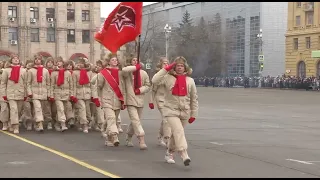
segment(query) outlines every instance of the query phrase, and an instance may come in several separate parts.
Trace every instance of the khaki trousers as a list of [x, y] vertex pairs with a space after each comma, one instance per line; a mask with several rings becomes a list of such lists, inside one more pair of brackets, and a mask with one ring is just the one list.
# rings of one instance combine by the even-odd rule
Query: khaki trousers
[[24, 101], [22, 110], [22, 114], [21, 118], [22, 120], [25, 124], [28, 123], [32, 123], [33, 121], [34, 114], [33, 114], [32, 110], [33, 106], [32, 108], [32, 103], [28, 101]]
[[55, 102], [57, 113], [57, 119], [59, 123], [64, 122], [65, 124], [66, 120], [68, 120], [72, 118], [74, 118], [74, 114], [72, 110], [72, 105], [70, 101], [66, 100], [67, 101], [55, 100]]
[[13, 125], [18, 125], [19, 123], [19, 118], [21, 117], [24, 104], [24, 101], [22, 100], [9, 100], [8, 103], [9, 101], [10, 115], [10, 124]]
[[159, 108], [159, 109], [161, 116], [162, 119], [159, 131], [159, 135], [162, 137], [171, 137], [172, 133], [171, 135], [171, 129], [169, 124], [167, 120], [163, 115], [163, 109]]
[[143, 131], [142, 125], [140, 119], [142, 116], [142, 114], [143, 108], [132, 106], [127, 106], [127, 110], [128, 110], [129, 117], [131, 121], [128, 127], [127, 131], [127, 135], [130, 137], [132, 137], [134, 134], [138, 137], [146, 135], [145, 134], [144, 129]]
[[44, 121], [48, 123], [48, 122], [52, 122], [52, 118], [50, 105], [49, 107], [48, 105], [48, 101], [46, 100], [38, 100], [34, 99], [32, 100], [33, 106], [34, 118], [35, 122], [42, 122]]
[[3, 101], [1, 101], [0, 104], [0, 121], [3, 123], [7, 123], [9, 120], [9, 110], [8, 103]]
[[94, 124], [99, 123], [97, 124], [102, 124], [104, 120], [103, 116], [104, 117], [103, 111], [101, 107], [95, 107], [97, 106], [93, 103], [90, 103], [91, 114], [94, 116]]
[[92, 100], [80, 100], [80, 98], [76, 104], [75, 103], [76, 107], [78, 116], [77, 118], [79, 119], [80, 125], [88, 125], [91, 120], [90, 102]]
[[122, 123], [121, 119], [120, 112], [119, 114], [116, 121], [117, 125], [117, 127], [120, 127], [121, 125], [121, 121]]
[[120, 110], [114, 110], [110, 108], [102, 108], [104, 115], [106, 118], [106, 123], [107, 125], [106, 132], [108, 136], [116, 134], [118, 135], [119, 134], [118, 129], [116, 123], [117, 117], [119, 116]]
[[178, 117], [166, 117], [167, 120], [171, 129], [172, 134], [169, 142], [168, 147], [169, 151], [173, 152], [176, 151], [180, 151], [187, 150], [187, 143], [185, 135], [184, 128], [188, 121], [186, 120], [180, 120], [180, 118]]

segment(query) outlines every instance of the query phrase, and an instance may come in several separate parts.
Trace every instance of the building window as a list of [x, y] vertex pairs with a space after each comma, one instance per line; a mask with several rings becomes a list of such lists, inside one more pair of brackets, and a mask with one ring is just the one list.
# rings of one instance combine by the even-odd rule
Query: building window
[[90, 11], [88, 10], [82, 10], [82, 21], [89, 21], [90, 19]]
[[301, 7], [301, 2], [297, 2], [296, 1], [297, 7]]
[[53, 8], [46, 8], [46, 16], [47, 20], [49, 18], [55, 18], [55, 9]]
[[310, 49], [311, 47], [311, 42], [310, 37], [306, 37], [306, 49]]
[[297, 74], [297, 76], [302, 78], [306, 77], [306, 66], [304, 62], [305, 61], [300, 61], [298, 64], [297, 71], [298, 69]]
[[31, 42], [39, 42], [39, 28], [31, 28]]
[[8, 30], [9, 36], [9, 41], [14, 40], [18, 40], [18, 29], [16, 28], [11, 28], [11, 26]]
[[16, 18], [17, 16], [17, 6], [8, 6], [8, 17], [11, 17]]
[[320, 78], [320, 60], [317, 64], [317, 77]]
[[39, 9], [36, 7], [30, 7], [30, 18], [37, 19], [39, 19]]
[[294, 50], [298, 50], [298, 38], [294, 38], [293, 40], [294, 46]]
[[53, 28], [48, 28], [47, 31], [47, 42], [55, 42], [55, 29]]
[[75, 42], [75, 30], [73, 29], [68, 29], [67, 40], [67, 42]]
[[67, 9], [67, 20], [73, 20], [74, 22], [75, 18], [75, 10], [73, 9]]
[[90, 30], [82, 30], [82, 43], [90, 43]]
[[307, 25], [313, 25], [313, 21], [314, 13], [312, 12], [306, 12], [306, 19]]
[[300, 26], [300, 16], [296, 16], [296, 26]]

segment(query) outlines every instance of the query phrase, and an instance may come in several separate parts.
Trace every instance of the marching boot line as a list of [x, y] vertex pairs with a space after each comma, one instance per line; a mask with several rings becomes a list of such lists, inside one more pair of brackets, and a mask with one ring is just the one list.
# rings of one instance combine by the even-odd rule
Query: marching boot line
[[[194, 80], [190, 77], [192, 70], [184, 57], [178, 57], [170, 64], [166, 58], [160, 58], [156, 68], [156, 72], [151, 81], [146, 71], [143, 70], [141, 65], [136, 57], [130, 57], [122, 68], [116, 54], [110, 54], [103, 60], [98, 60], [95, 64], [91, 64], [87, 58], [80, 58], [76, 63], [72, 60], [66, 61], [61, 57], [54, 58], [50, 57], [44, 62], [42, 55], [36, 55], [23, 65], [17, 55], [11, 56], [7, 62], [0, 62], [0, 119], [3, 131], [9, 131], [15, 134], [19, 134], [22, 127], [29, 131], [34, 130], [38, 132], [42, 132], [47, 130], [64, 131], [75, 128], [84, 133], [91, 131], [99, 131], [104, 139], [105, 146], [116, 147], [123, 143], [129, 147], [134, 146], [133, 140], [135, 136], [138, 140], [138, 145], [141, 150], [147, 150], [147, 146], [144, 129], [142, 125], [142, 121], [145, 95], [147, 95], [150, 110], [156, 108], [160, 111], [158, 144], [166, 148], [164, 155], [166, 163], [175, 163], [174, 152], [180, 156], [185, 166], [189, 165], [191, 160], [187, 152], [187, 143], [184, 128], [188, 123], [193, 123], [198, 113], [198, 100], [197, 91]], [[125, 132], [126, 136], [125, 142], [119, 142], [119, 134], [123, 132], [121, 125], [120, 111], [128, 111], [130, 122]]]

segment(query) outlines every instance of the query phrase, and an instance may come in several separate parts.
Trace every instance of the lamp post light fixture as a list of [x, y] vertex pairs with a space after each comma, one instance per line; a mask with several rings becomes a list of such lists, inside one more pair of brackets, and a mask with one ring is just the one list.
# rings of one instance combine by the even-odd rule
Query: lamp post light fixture
[[262, 30], [261, 28], [258, 35], [257, 33], [257, 38], [259, 39], [260, 47], [260, 52], [258, 58], [259, 56], [259, 77], [260, 75], [259, 87], [261, 87], [261, 82], [263, 78], [262, 77], [262, 73], [264, 66], [264, 60], [263, 51], [262, 44], [263, 46], [262, 34]]
[[164, 28], [165, 35], [166, 41], [166, 46], [165, 44], [166, 48], [166, 57], [168, 60], [168, 54], [169, 40], [169, 33], [171, 33], [171, 28], [167, 23]]

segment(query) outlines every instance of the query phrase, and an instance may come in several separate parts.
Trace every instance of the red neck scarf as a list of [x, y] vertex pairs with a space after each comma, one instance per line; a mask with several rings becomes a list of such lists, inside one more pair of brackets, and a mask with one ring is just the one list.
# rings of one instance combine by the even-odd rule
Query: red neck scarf
[[73, 74], [73, 70], [69, 70], [70, 73]]
[[134, 89], [139, 89], [142, 85], [141, 81], [141, 77], [140, 70], [133, 72], [134, 79], [133, 77], [134, 81], [133, 82], [134, 84]]
[[119, 86], [119, 69], [117, 68], [107, 68], [111, 73], [111, 74]]
[[43, 80], [42, 76], [43, 78], [43, 66], [38, 66], [34, 67], [37, 69], [37, 81], [38, 83], [42, 83], [42, 78]]
[[12, 65], [11, 68], [11, 74], [9, 79], [15, 82], [16, 83], [20, 82], [19, 81], [20, 73], [21, 66], [19, 65]]
[[175, 75], [176, 79], [174, 87], [172, 89], [172, 95], [181, 96], [186, 96], [187, 94], [186, 76], [187, 75]]
[[53, 69], [48, 69], [49, 74], [50, 76], [53, 71]]
[[86, 69], [80, 69], [80, 73], [79, 82], [80, 85], [84, 85], [89, 83], [89, 79], [88, 74]]
[[64, 84], [64, 75], [65, 69], [64, 68], [60, 68], [58, 71], [57, 87], [58, 86], [62, 86], [60, 85]]

